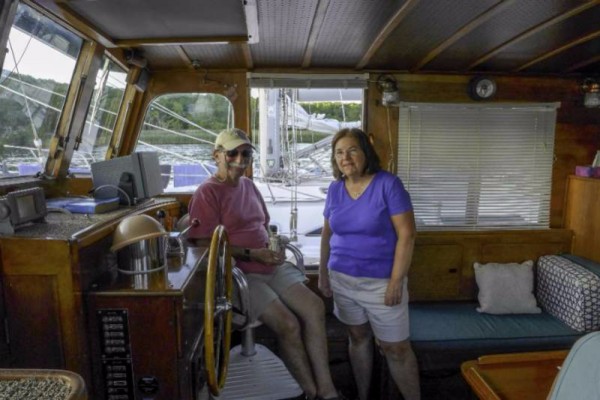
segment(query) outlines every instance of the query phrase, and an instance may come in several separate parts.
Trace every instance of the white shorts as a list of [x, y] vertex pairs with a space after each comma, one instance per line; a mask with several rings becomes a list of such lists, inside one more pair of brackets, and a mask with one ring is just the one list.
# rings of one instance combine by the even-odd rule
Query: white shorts
[[330, 281], [334, 300], [334, 313], [341, 322], [347, 325], [360, 325], [369, 322], [376, 338], [386, 342], [396, 342], [403, 341], [409, 338], [409, 320], [407, 278], [404, 279], [401, 303], [393, 306], [384, 305], [385, 294], [389, 279], [355, 277], [331, 270], [329, 270]]
[[270, 303], [276, 299], [289, 288], [297, 283], [303, 283], [307, 281], [305, 275], [297, 268], [289, 262], [285, 262], [277, 267], [272, 274], [264, 274], [250, 273], [246, 275], [249, 287], [250, 307], [250, 315], [253, 320], [258, 319], [262, 314]]

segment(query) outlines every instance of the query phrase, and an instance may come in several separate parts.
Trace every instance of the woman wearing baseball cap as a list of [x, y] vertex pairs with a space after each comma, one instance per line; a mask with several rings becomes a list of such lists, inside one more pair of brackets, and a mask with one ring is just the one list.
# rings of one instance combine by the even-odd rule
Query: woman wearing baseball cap
[[217, 172], [197, 188], [189, 204], [190, 219], [199, 219], [200, 224], [189, 231], [188, 237], [197, 244], [206, 244], [217, 225], [224, 225], [228, 232], [232, 253], [237, 265], [247, 276], [250, 292], [251, 318], [260, 320], [276, 333], [284, 363], [303, 390], [307, 399], [340, 399], [332, 381], [329, 367], [325, 323], [325, 309], [322, 300], [303, 284], [306, 280], [303, 273], [285, 260], [284, 251], [275, 252], [268, 248], [269, 240], [268, 229], [270, 217], [262, 196], [252, 181], [243, 174], [252, 161], [254, 148], [245, 132], [239, 129], [223, 130], [216, 139], [213, 157], [217, 165]]

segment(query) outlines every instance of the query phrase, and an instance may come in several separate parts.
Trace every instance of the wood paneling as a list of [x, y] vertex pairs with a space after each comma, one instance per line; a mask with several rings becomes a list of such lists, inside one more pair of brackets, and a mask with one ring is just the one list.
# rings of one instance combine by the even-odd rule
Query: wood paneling
[[73, 305], [73, 290], [68, 242], [53, 240], [25, 240], [14, 238], [4, 238], [0, 244], [2, 251], [2, 271], [6, 294], [6, 302], [11, 353], [12, 366], [36, 368], [66, 368], [78, 372], [82, 367], [82, 354], [74, 347], [65, 345], [65, 343], [78, 343], [82, 341], [81, 333], [72, 327], [81, 319]]
[[[160, 383], [158, 391], [153, 398], [162, 399], [192, 399], [192, 387], [196, 386], [200, 375], [192, 370], [199, 365], [199, 345], [203, 337], [203, 305], [206, 283], [206, 262], [207, 250], [203, 248], [189, 248], [185, 265], [181, 265], [178, 258], [169, 259], [170, 267], [168, 273], [169, 287], [165, 288], [162, 274], [150, 274], [149, 281], [156, 277], [162, 280], [162, 284], [149, 285], [147, 290], [136, 290], [132, 288], [136, 278], [123, 275], [113, 276], [108, 279], [99, 281], [93, 290], [88, 291], [85, 298], [88, 312], [89, 339], [94, 379], [94, 392], [97, 398], [106, 398], [105, 384], [101, 361], [108, 355], [102, 353], [102, 345], [104, 338], [101, 318], [102, 310], [127, 310], [128, 334], [132, 368], [136, 382], [143, 377], [156, 377]], [[134, 389], [136, 398], [142, 395], [139, 389]]]
[[522, 262], [528, 260], [536, 261], [541, 255], [554, 254], [570, 251], [572, 231], [563, 229], [549, 229], [551, 230], [528, 231], [452, 232], [419, 232], [416, 239], [412, 265], [409, 274], [409, 289], [411, 301], [428, 300], [476, 300], [477, 290], [473, 268], [475, 262], [483, 263], [494, 262]]
[[[18, 368], [38, 368], [59, 369], [64, 368], [65, 364], [60, 315], [61, 314], [57, 280], [57, 275], [29, 275], [6, 276], [4, 282], [6, 290], [7, 316], [10, 322], [8, 331], [11, 349], [14, 350], [11, 359], [11, 366]], [[19, 351], [26, 348], [28, 351]]]
[[[596, 150], [600, 148], [600, 114], [597, 110], [583, 107], [578, 79], [540, 78], [522, 78], [500, 76], [496, 78], [498, 90], [492, 102], [561, 102], [557, 112], [557, 121], [555, 135], [555, 161], [553, 169], [550, 218], [552, 228], [559, 228], [563, 226], [563, 211], [567, 176], [574, 172], [576, 165], [588, 165], [593, 160]], [[472, 76], [464, 75], [430, 75], [399, 74], [394, 75], [398, 82], [401, 101], [412, 102], [442, 102], [465, 103], [472, 102], [467, 93], [467, 85]], [[372, 74], [367, 99], [367, 133], [373, 134], [375, 147], [382, 160], [382, 165], [387, 167], [390, 154], [397, 158], [398, 107], [383, 107], [380, 102], [381, 94], [375, 84], [378, 75]], [[389, 135], [393, 141], [390, 147]]]
[[[0, 329], [0, 368], [8, 368], [10, 365], [8, 340], [6, 336], [6, 329], [4, 329], [4, 323], [2, 323], [2, 329]], [[3, 288], [3, 283], [0, 279], [0, 321], [6, 321], [5, 302], [5, 298]]]
[[[129, 333], [133, 367], [136, 374], [136, 381], [142, 377], [155, 376], [160, 382], [156, 398], [174, 399], [179, 397], [179, 389], [177, 385], [177, 323], [175, 309], [175, 300], [169, 296], [161, 296], [153, 295], [124, 298], [110, 297], [95, 297], [92, 293], [89, 297], [88, 309], [95, 311], [101, 309], [121, 309], [126, 310], [129, 320]], [[102, 332], [100, 324], [96, 319], [96, 311], [89, 314], [90, 331], [89, 340], [95, 342], [94, 353], [99, 351], [98, 334]], [[95, 364], [91, 366], [94, 370], [95, 390], [98, 395], [104, 392], [103, 385], [98, 379], [102, 377], [102, 367]], [[98, 361], [102, 358], [99, 354], [93, 358]]]
[[416, 299], [453, 298], [460, 295], [460, 272], [462, 269], [462, 264], [464, 249], [462, 243], [452, 244], [443, 244], [437, 245], [416, 243], [416, 245], [409, 276], [410, 298]]
[[587, 178], [574, 176], [569, 176], [565, 213], [565, 226], [574, 231], [574, 237], [572, 249], [573, 254], [587, 258], [600, 263], [600, 183], [600, 179]]

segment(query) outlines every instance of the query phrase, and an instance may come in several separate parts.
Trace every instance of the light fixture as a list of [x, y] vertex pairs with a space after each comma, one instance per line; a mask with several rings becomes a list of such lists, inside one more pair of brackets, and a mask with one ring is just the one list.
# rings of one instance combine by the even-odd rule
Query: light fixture
[[243, 2], [245, 15], [246, 19], [246, 26], [248, 34], [248, 44], [255, 44], [259, 42], [259, 36], [258, 13], [257, 0], [244, 0]]
[[584, 94], [584, 106], [587, 108], [596, 108], [600, 107], [600, 81], [590, 78], [585, 78], [581, 86], [581, 89]]
[[113, 242], [110, 250], [117, 255], [117, 269], [121, 274], [132, 276], [132, 288], [145, 290], [153, 288], [165, 289], [167, 280], [167, 273], [168, 233], [157, 220], [146, 214], [125, 217], [118, 225], [113, 234]]
[[143, 69], [144, 68], [146, 67], [148, 63], [146, 58], [145, 58], [140, 50], [136, 49], [129, 49], [125, 51], [125, 55], [126, 61], [129, 65], [133, 65]]
[[400, 102], [400, 98], [396, 80], [393, 76], [389, 75], [380, 75], [376, 83], [378, 88], [382, 93], [382, 104], [385, 106], [389, 106], [398, 105]]

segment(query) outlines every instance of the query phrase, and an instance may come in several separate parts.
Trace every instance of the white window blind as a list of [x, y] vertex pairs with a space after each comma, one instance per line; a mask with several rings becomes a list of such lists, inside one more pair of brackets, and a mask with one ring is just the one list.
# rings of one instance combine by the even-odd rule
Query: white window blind
[[400, 109], [398, 159], [398, 174], [412, 197], [417, 226], [422, 230], [534, 229], [549, 227], [549, 219], [556, 110], [559, 104], [454, 104], [402, 103]]

